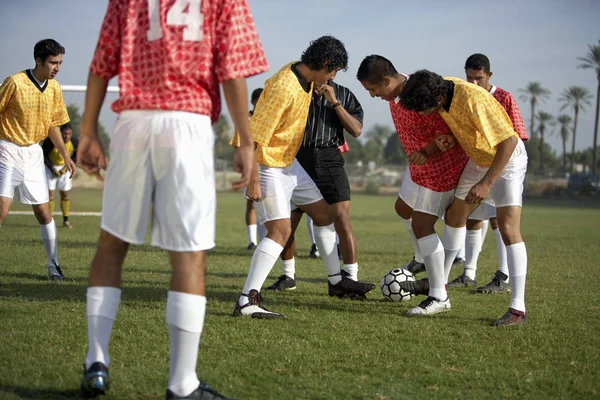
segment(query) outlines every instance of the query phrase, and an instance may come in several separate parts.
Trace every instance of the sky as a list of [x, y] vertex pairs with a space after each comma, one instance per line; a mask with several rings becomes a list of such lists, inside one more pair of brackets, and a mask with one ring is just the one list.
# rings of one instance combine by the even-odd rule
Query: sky
[[[370, 54], [379, 54], [389, 58], [400, 72], [409, 73], [425, 68], [446, 76], [464, 77], [464, 60], [473, 53], [484, 53], [490, 58], [493, 74], [492, 83], [512, 93], [517, 99], [527, 126], [531, 118], [529, 103], [519, 98], [520, 92], [530, 81], [538, 81], [552, 92], [550, 99], [539, 104], [538, 109], [556, 116], [561, 113], [558, 99], [562, 91], [572, 85], [584, 86], [592, 93], [593, 99], [580, 116], [576, 146], [579, 151], [592, 145], [597, 83], [594, 71], [577, 69], [578, 58], [586, 55], [589, 44], [597, 44], [600, 39], [600, 0], [451, 0], [305, 0], [301, 2], [286, 0], [249, 0], [256, 24], [270, 67], [270, 71], [248, 79], [249, 92], [263, 85], [265, 80], [290, 61], [298, 60], [310, 41], [324, 35], [332, 35], [344, 42], [349, 54], [349, 69], [337, 75], [336, 81], [352, 90], [362, 105], [365, 113], [363, 133], [376, 123], [392, 126], [389, 108], [382, 100], [372, 99], [356, 79], [356, 72], [363, 58]], [[32, 53], [34, 44], [40, 39], [50, 37], [59, 41], [66, 49], [63, 66], [57, 78], [61, 85], [84, 85], [108, 0], [0, 0], [0, 35], [3, 39], [0, 43], [0, 79], [34, 65]], [[562, 147], [556, 127], [547, 141], [559, 152]], [[110, 130], [114, 122], [114, 116], [106, 106], [101, 119]], [[83, 103], [83, 94], [65, 93], [66, 102]], [[567, 108], [563, 112], [572, 116], [572, 110]]]

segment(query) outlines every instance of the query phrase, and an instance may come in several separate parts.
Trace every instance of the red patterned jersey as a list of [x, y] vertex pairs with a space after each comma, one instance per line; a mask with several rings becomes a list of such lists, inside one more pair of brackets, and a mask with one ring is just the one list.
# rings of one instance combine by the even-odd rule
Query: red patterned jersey
[[219, 82], [255, 75], [269, 69], [247, 0], [110, 0], [90, 69], [93, 74], [106, 79], [119, 75], [120, 98], [111, 106], [116, 113], [126, 110], [147, 109], [177, 110], [209, 115], [215, 123], [221, 111]]
[[[449, 128], [438, 113], [428, 116], [420, 115], [416, 112], [406, 110], [394, 101], [389, 102], [393, 121], [400, 141], [405, 151], [409, 155], [425, 147], [434, 140], [436, 135], [452, 133]], [[455, 189], [463, 169], [469, 159], [459, 145], [446, 152], [439, 152], [434, 155], [423, 165], [409, 164], [411, 178], [416, 184], [437, 192], [445, 192]]]
[[501, 104], [506, 111], [509, 117], [513, 124], [514, 129], [523, 141], [527, 141], [528, 137], [525, 125], [519, 109], [513, 96], [507, 91], [492, 85], [490, 92], [495, 99]]

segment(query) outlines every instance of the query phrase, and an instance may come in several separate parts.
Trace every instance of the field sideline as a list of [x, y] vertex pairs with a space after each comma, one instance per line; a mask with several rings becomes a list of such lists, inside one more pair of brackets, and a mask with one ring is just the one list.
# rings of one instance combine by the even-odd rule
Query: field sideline
[[[241, 193], [218, 193], [217, 246], [210, 254], [208, 268], [208, 310], [200, 349], [198, 374], [223, 394], [238, 399], [338, 399], [561, 398], [580, 399], [600, 397], [600, 267], [600, 204], [596, 201], [553, 201], [547, 205], [525, 200], [522, 228], [530, 256], [527, 295], [529, 325], [515, 328], [492, 328], [490, 323], [507, 311], [509, 296], [476, 294], [470, 289], [450, 289], [451, 312], [428, 318], [404, 318], [403, 313], [424, 297], [400, 304], [384, 302], [379, 289], [368, 295], [368, 301], [354, 302], [328, 298], [323, 262], [307, 258], [310, 245], [303, 222], [298, 233], [297, 291], [282, 293], [264, 292], [268, 308], [286, 315], [284, 320], [264, 321], [231, 317], [231, 312], [245, 280], [251, 254], [245, 250], [244, 201]], [[87, 273], [99, 230], [99, 216], [72, 216], [73, 230], [59, 229], [59, 255], [67, 280], [62, 283], [48, 282], [38, 225], [33, 216], [10, 214], [0, 229], [0, 399], [76, 399], [87, 345], [85, 303]], [[169, 274], [168, 257], [150, 246], [135, 246], [126, 260], [122, 300], [110, 345], [112, 386], [109, 399], [163, 399], [168, 373], [168, 333], [165, 320], [165, 303]], [[357, 195], [353, 197], [352, 218], [358, 242], [360, 278], [378, 284], [385, 272], [408, 261], [413, 251], [403, 226], [393, 211], [394, 197]], [[477, 275], [478, 283], [487, 284], [496, 268], [495, 239], [489, 231], [481, 256]], [[76, 188], [71, 195], [73, 212], [99, 212], [102, 191]], [[281, 272], [277, 263], [267, 282], [271, 283]], [[12, 210], [25, 212], [31, 209], [16, 203]], [[451, 280], [463, 271], [452, 270]], [[55, 216], [58, 227], [62, 217]]]

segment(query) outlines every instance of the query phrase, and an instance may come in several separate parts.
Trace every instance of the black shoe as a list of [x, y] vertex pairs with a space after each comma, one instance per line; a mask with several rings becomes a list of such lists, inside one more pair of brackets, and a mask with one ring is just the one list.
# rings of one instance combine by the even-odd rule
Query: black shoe
[[265, 308], [262, 304], [262, 296], [256, 289], [251, 289], [248, 295], [243, 294], [241, 295], [249, 297], [249, 302], [243, 306], [239, 305], [239, 301], [237, 301], [233, 311], [233, 316], [250, 316], [253, 318], [263, 319], [267, 319], [284, 318], [283, 314], [273, 312]]
[[429, 291], [429, 282], [427, 278], [413, 281], [403, 281], [398, 283], [402, 291], [408, 292], [412, 295], [428, 295]]
[[403, 266], [402, 265], [402, 269], [406, 269], [414, 275], [415, 275], [422, 272], [426, 272], [426, 269], [424, 263], [418, 262], [417, 263], [414, 257], [413, 258], [413, 259]]
[[53, 281], [60, 281], [64, 280], [64, 276], [60, 267], [56, 262], [55, 260], [51, 260], [53, 265], [49, 265], [48, 267], [49, 279]]
[[453, 263], [453, 265], [459, 264], [463, 264], [464, 265], [465, 260], [462, 258], [457, 256], [454, 260]]
[[247, 247], [247, 250], [255, 250], [257, 246], [257, 245], [253, 243], [249, 243]]
[[482, 293], [488, 294], [505, 293], [511, 293], [511, 289], [510, 285], [506, 281], [508, 278], [508, 276], [500, 271], [496, 271], [496, 272], [491, 282], [486, 285], [477, 288], [477, 292]]
[[312, 244], [311, 249], [309, 255], [309, 257], [315, 259], [320, 257], [320, 254], [317, 248], [316, 244]]
[[94, 397], [100, 395], [104, 395], [109, 388], [109, 382], [108, 369], [102, 362], [94, 362], [87, 371], [84, 364], [84, 371], [80, 389], [84, 397]]
[[268, 290], [295, 290], [296, 288], [296, 284], [295, 279], [288, 277], [290, 276], [284, 275], [280, 275], [277, 279], [275, 283], [271, 285], [266, 288]]
[[186, 396], [179, 396], [167, 389], [166, 396], [166, 400], [217, 400], [232, 400], [222, 395], [216, 391], [209, 385], [201, 381], [198, 388], [190, 394]]
[[448, 287], [463, 287], [476, 286], [476, 280], [472, 279], [468, 277], [464, 274], [462, 274], [454, 280], [448, 283]]
[[339, 298], [362, 299], [366, 298], [366, 294], [374, 289], [375, 285], [370, 283], [360, 282], [349, 279], [342, 275], [342, 280], [335, 284], [328, 282], [328, 290], [329, 296], [335, 296]]

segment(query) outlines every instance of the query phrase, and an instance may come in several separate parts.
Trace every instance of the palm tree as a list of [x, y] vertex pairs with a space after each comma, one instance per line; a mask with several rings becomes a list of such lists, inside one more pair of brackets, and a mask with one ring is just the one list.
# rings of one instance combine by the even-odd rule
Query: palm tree
[[540, 135], [540, 145], [539, 149], [540, 153], [540, 170], [543, 175], [544, 171], [544, 165], [543, 148], [546, 129], [554, 125], [554, 120], [552, 115], [548, 113], [543, 111], [539, 111], [536, 117], [538, 121], [539, 125], [538, 127], [538, 131]]
[[557, 120], [560, 124], [560, 136], [562, 141], [563, 153], [563, 172], [567, 173], [566, 172], [566, 152], [567, 142], [569, 138], [569, 124], [571, 123], [572, 119], [570, 116], [563, 114], [558, 116]]
[[588, 45], [589, 50], [585, 57], [580, 57], [577, 59], [583, 63], [577, 67], [584, 69], [595, 69], [598, 83], [597, 88], [597, 97], [595, 118], [595, 122], [593, 143], [592, 166], [592, 176], [595, 176], [596, 164], [596, 157], [598, 130], [598, 126], [600, 110], [600, 39], [597, 45]]
[[537, 82], [529, 82], [525, 89], [520, 89], [521, 94], [520, 98], [526, 101], [529, 101], [531, 106], [531, 123], [529, 131], [533, 139], [535, 132], [534, 126], [535, 116], [535, 108], [537, 104], [538, 100], [544, 100], [549, 97], [551, 92], [547, 88], [542, 87], [541, 83]]
[[389, 126], [380, 124], [375, 124], [367, 131], [365, 135], [368, 140], [373, 139], [378, 142], [382, 145], [385, 145], [391, 133], [394, 133]]
[[559, 98], [559, 102], [564, 103], [561, 108], [561, 111], [568, 107], [572, 107], [574, 111], [572, 143], [571, 162], [571, 167], [570, 172], [573, 173], [574, 164], [575, 146], [579, 111], [585, 111], [584, 105], [591, 105], [590, 100], [592, 97], [588, 90], [584, 87], [578, 86], [571, 86], [564, 90]]

